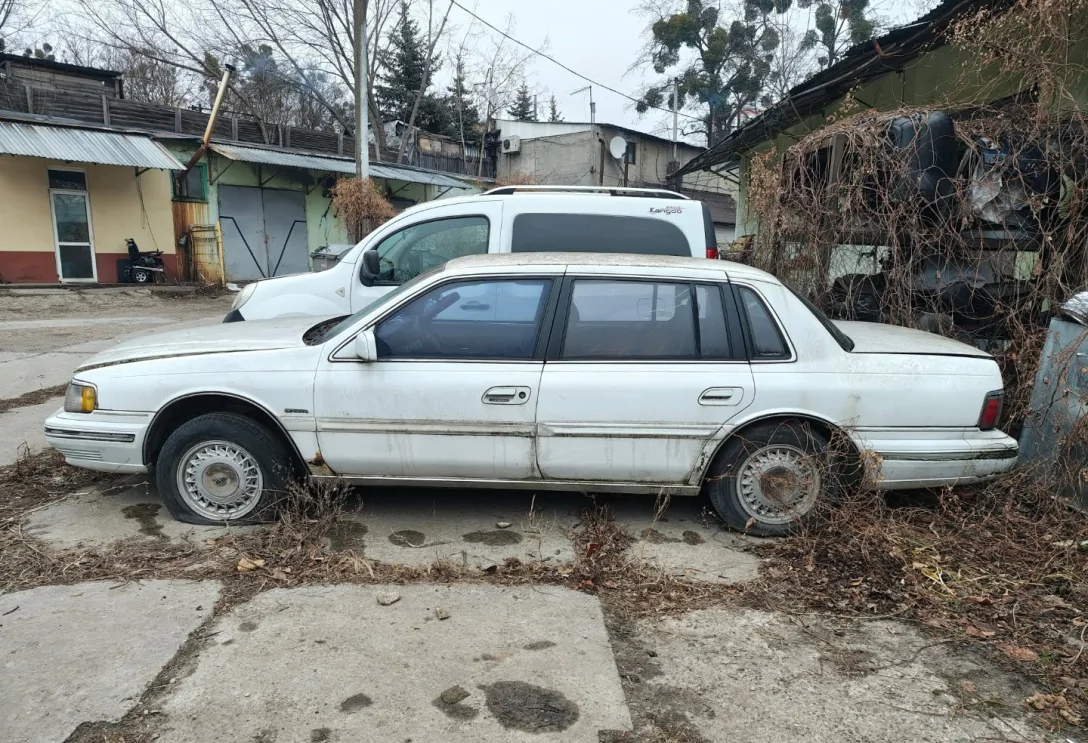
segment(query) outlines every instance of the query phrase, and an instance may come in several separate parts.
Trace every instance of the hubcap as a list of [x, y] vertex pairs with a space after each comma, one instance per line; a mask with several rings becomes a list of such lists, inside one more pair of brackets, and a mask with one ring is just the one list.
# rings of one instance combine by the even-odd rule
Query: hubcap
[[742, 464], [738, 471], [737, 480], [740, 502], [747, 515], [765, 524], [786, 524], [796, 521], [811, 509], [821, 489], [821, 479], [818, 458], [794, 446], [774, 444], [762, 448], [751, 454]]
[[257, 506], [263, 487], [263, 475], [257, 462], [248, 451], [234, 443], [218, 440], [199, 443], [186, 452], [181, 459], [177, 474], [178, 488], [183, 500], [195, 513], [208, 519], [223, 521], [241, 518], [249, 513]]

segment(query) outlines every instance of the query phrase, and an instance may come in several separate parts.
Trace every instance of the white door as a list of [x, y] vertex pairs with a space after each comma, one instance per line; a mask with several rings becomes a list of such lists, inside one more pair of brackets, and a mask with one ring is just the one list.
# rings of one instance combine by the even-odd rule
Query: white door
[[392, 288], [400, 285], [420, 274], [453, 258], [497, 252], [501, 232], [502, 202], [494, 201], [435, 208], [424, 211], [410, 224], [387, 227], [369, 241], [368, 249], [376, 249], [380, 258], [380, 273], [371, 286], [364, 284], [361, 278], [363, 263], [361, 256], [356, 265], [356, 274], [353, 279], [351, 308], [353, 312], [382, 296]]
[[744, 357], [738, 326], [724, 309], [722, 285], [636, 280], [608, 280], [577, 278], [572, 281], [561, 347], [550, 353], [542, 378], [538, 409], [538, 463], [542, 478], [558, 480], [685, 484], [693, 481], [697, 464], [709, 441], [724, 438], [730, 420], [753, 402], [755, 391], [751, 369]]
[[555, 279], [526, 277], [464, 280], [445, 283], [403, 304], [379, 320], [374, 329], [378, 347], [377, 362], [324, 361], [319, 373], [314, 398], [322, 457], [334, 471], [346, 475], [425, 478], [530, 479], [536, 477], [533, 441], [537, 397], [543, 365], [540, 327]]
[[58, 278], [63, 282], [97, 282], [97, 272], [90, 215], [89, 200], [85, 173], [78, 171], [52, 170], [48, 170], [50, 201], [54, 232]]

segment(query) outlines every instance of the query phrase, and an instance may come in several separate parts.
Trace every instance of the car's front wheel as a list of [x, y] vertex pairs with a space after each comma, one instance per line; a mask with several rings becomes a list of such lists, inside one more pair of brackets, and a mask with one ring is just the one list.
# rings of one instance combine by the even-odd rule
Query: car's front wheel
[[728, 441], [713, 462], [707, 477], [707, 493], [716, 512], [730, 528], [760, 536], [778, 536], [790, 533], [811, 518], [815, 507], [831, 493], [834, 487], [835, 470], [830, 465], [827, 437], [800, 421], [776, 421], [754, 425]]
[[269, 519], [292, 477], [291, 454], [281, 438], [249, 418], [231, 413], [212, 413], [199, 416], [183, 424], [170, 434], [160, 451], [156, 464], [157, 486], [167, 508], [174, 517], [186, 523], [203, 524], [244, 523]]

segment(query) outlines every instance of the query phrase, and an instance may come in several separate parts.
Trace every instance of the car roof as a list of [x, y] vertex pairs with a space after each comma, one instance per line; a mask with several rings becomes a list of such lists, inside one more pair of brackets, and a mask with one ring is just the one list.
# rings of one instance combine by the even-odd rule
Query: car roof
[[770, 274], [743, 264], [702, 258], [639, 254], [576, 252], [578, 253], [539, 253], [533, 252], [472, 255], [453, 259], [445, 264], [445, 270], [450, 272], [469, 273], [480, 270], [500, 270], [516, 267], [523, 269], [535, 267], [548, 268], [564, 267], [568, 269], [610, 267], [624, 269], [650, 268], [661, 270], [667, 275], [670, 270], [685, 273], [696, 271], [711, 273], [724, 272], [731, 278], [743, 278], [780, 283]]
[[505, 201], [514, 200], [520, 203], [546, 202], [557, 200], [580, 200], [589, 199], [600, 200], [602, 206], [616, 199], [629, 200], [636, 199], [643, 203], [656, 202], [663, 202], [674, 205], [678, 203], [691, 203], [692, 199], [682, 195], [668, 196], [663, 191], [661, 196], [654, 194], [653, 190], [638, 191], [630, 188], [631, 194], [617, 193], [613, 194], [603, 191], [569, 191], [559, 190], [562, 186], [553, 191], [546, 190], [522, 191], [511, 193], [482, 193], [438, 199], [420, 203], [406, 209], [403, 213], [413, 213], [440, 206], [446, 206], [487, 201]]

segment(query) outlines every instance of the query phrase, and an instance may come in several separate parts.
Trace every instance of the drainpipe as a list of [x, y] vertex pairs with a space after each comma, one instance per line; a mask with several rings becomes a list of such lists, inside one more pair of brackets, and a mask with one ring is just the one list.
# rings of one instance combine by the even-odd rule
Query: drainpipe
[[[224, 71], [213, 105], [201, 144], [186, 165], [181, 175], [183, 175], [193, 168], [207, 152], [224, 96], [226, 92], [231, 75], [235, 69], [232, 65], [226, 64]], [[209, 168], [209, 179], [211, 173]]]

